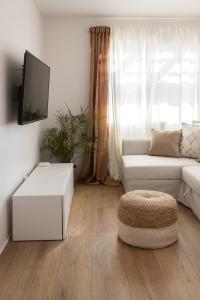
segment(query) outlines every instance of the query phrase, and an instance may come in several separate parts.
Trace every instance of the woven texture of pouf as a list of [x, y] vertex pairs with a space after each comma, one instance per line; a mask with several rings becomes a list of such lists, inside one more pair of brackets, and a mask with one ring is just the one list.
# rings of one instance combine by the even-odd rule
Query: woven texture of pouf
[[178, 220], [177, 202], [171, 195], [162, 192], [143, 190], [135, 190], [127, 193], [121, 196], [118, 211], [118, 226], [119, 230], [118, 234], [120, 239], [126, 243], [133, 246], [138, 247], [152, 249], [156, 249], [165, 247], [173, 243], [177, 240], [178, 234], [177, 226]]

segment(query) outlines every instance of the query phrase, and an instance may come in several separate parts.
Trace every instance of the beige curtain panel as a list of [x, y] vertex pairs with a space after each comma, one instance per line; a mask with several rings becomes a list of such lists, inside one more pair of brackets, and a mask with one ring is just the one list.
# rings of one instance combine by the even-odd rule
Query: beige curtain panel
[[89, 110], [89, 116], [91, 120], [88, 131], [88, 137], [95, 140], [95, 146], [89, 155], [86, 156], [83, 163], [82, 177], [89, 181], [93, 181], [97, 180], [105, 184], [108, 180], [108, 113], [109, 82], [109, 59], [110, 37], [110, 28], [101, 26], [99, 27], [94, 27], [90, 28], [91, 61], [90, 64], [90, 87]]

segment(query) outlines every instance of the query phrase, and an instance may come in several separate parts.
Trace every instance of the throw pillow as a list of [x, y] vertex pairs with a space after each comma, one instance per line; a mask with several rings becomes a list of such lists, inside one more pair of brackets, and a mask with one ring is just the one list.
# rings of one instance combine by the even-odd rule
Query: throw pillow
[[152, 138], [150, 147], [149, 151], [149, 155], [164, 156], [174, 157], [178, 158], [181, 157], [180, 148], [181, 134], [181, 130], [171, 131], [164, 131], [152, 129]]
[[182, 132], [181, 147], [181, 152], [182, 156], [192, 158], [199, 158], [200, 156], [200, 126], [197, 124], [192, 124], [194, 125], [188, 124], [183, 124], [182, 127]]
[[[200, 126], [200, 121], [195, 121], [195, 120], [191, 123], [194, 125], [196, 125]], [[183, 122], [183, 124], [184, 124], [184, 123]]]

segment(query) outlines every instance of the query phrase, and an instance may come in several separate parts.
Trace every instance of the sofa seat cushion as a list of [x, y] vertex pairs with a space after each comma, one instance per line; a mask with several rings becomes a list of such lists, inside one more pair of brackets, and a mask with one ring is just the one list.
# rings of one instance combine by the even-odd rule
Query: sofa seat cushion
[[185, 183], [193, 190], [199, 195], [200, 195], [200, 165], [198, 166], [196, 166], [184, 167], [182, 171], [182, 176]]
[[131, 180], [136, 179], [134, 180], [149, 179], [158, 179], [162, 180], [163, 179], [178, 180], [182, 179], [182, 167], [195, 165], [199, 165], [194, 159], [188, 158], [180, 158], [164, 157], [144, 155], [122, 155], [123, 167], [123, 175], [125, 179]]

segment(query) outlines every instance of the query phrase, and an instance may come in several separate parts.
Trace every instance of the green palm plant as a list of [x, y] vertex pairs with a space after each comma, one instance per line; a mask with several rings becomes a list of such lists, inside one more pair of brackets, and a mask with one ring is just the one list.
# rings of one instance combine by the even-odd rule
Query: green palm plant
[[45, 130], [44, 136], [42, 150], [44, 149], [48, 151], [52, 155], [57, 158], [60, 162], [64, 163], [68, 163], [73, 161], [75, 154], [80, 153], [82, 149], [85, 152], [89, 152], [94, 145], [94, 140], [87, 138], [87, 129], [90, 122], [91, 121], [88, 116], [87, 112], [87, 108], [81, 108], [80, 114], [76, 115], [72, 114], [71, 110], [67, 106], [67, 112], [62, 111], [58, 111], [57, 116], [56, 114], [57, 127]]

